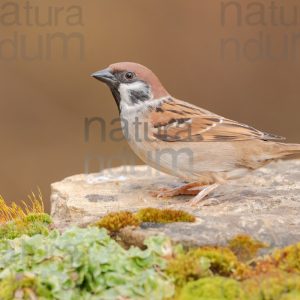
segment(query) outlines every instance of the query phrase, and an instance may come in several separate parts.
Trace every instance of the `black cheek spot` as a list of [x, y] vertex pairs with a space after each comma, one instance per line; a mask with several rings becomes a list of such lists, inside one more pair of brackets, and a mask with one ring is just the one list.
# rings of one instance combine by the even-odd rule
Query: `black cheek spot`
[[129, 93], [130, 98], [132, 103], [135, 104], [137, 103], [146, 101], [150, 99], [149, 90], [150, 89], [145, 89], [147, 90], [130, 90]]

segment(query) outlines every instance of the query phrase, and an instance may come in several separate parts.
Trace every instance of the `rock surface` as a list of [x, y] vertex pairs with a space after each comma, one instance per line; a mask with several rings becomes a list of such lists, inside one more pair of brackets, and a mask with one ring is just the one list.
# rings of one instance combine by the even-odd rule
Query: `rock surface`
[[106, 170], [98, 174], [78, 175], [72, 176], [53, 184], [51, 197], [52, 209], [51, 213], [55, 223], [59, 228], [70, 224], [83, 225], [94, 221], [109, 212], [122, 210], [135, 211], [141, 208], [149, 207], [170, 208], [186, 210], [197, 217], [197, 221], [193, 223], [151, 224], [142, 224], [141, 228], [134, 229], [127, 227], [121, 231], [120, 236], [128, 244], [140, 244], [147, 235], [164, 233], [169, 236], [175, 241], [190, 246], [216, 244], [222, 245], [229, 239], [239, 234], [248, 234], [273, 246], [282, 246], [300, 241], [300, 160], [280, 161], [254, 172], [239, 180], [230, 182], [220, 187], [214, 192], [197, 207], [190, 207], [185, 203], [192, 197], [182, 196], [170, 199], [157, 199], [149, 195], [149, 191], [164, 187], [174, 187], [181, 184], [180, 180], [158, 172], [146, 166], [127, 166]]

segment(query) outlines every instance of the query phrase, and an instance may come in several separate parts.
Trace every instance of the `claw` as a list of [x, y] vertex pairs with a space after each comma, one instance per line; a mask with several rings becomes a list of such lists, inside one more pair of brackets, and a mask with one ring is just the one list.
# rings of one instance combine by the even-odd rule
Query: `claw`
[[163, 188], [156, 191], [150, 192], [151, 195], [158, 198], [168, 198], [180, 195], [198, 195], [201, 188], [203, 188], [203, 185], [198, 182], [191, 182], [193, 183], [186, 184], [182, 186], [176, 188], [170, 189]]
[[199, 192], [196, 196], [186, 203], [186, 205], [192, 206], [196, 206], [207, 196], [219, 186], [219, 185], [221, 185], [216, 183], [209, 186], [208, 186]]

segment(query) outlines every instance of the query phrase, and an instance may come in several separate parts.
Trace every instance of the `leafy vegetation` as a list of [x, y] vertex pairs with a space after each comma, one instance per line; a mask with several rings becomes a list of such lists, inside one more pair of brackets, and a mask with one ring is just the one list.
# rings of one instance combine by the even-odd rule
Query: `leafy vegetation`
[[33, 295], [39, 299], [119, 299], [156, 299], [164, 299], [173, 295], [173, 286], [171, 280], [160, 272], [165, 266], [166, 262], [163, 258], [165, 251], [165, 242], [159, 237], [154, 237], [147, 241], [148, 248], [144, 251], [137, 248], [123, 249], [119, 244], [109, 237], [105, 230], [93, 227], [85, 229], [71, 228], [61, 234], [53, 230], [47, 237], [40, 234], [31, 237], [23, 236], [12, 241], [5, 241], [0, 244], [0, 299], [6, 300], [15, 299], [16, 295]]
[[170, 300], [300, 300], [300, 243], [276, 250], [272, 253], [263, 257], [258, 256], [259, 250], [268, 246], [246, 235], [240, 235], [229, 241], [226, 247], [202, 247], [191, 249], [185, 249], [180, 245], [173, 245], [168, 238], [161, 236], [152, 237], [146, 240], [144, 250], [134, 247], [125, 249], [107, 233], [114, 233], [127, 226], [138, 226], [142, 222], [193, 222], [194, 217], [181, 211], [152, 209], [148, 208], [134, 214], [129, 212], [119, 212], [109, 214], [88, 228], [70, 228], [61, 233], [52, 228], [50, 216], [44, 213], [41, 196], [31, 195], [30, 204], [23, 203], [19, 206], [15, 204], [7, 205], [1, 197], [0, 202], [0, 300], [26, 299], [33, 300], [75, 300], [79, 299], [88, 300], [137, 300], [141, 299]]
[[49, 215], [42, 213], [44, 214], [30, 214], [23, 218], [19, 218], [15, 220], [7, 222], [7, 223], [0, 225], [0, 240], [10, 239], [14, 239], [23, 235], [32, 236], [38, 234], [49, 235], [49, 224], [51, 223], [51, 219]]

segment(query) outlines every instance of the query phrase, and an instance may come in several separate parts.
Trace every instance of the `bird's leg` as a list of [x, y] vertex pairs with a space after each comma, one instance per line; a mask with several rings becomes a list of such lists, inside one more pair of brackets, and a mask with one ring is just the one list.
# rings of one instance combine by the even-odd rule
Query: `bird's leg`
[[200, 202], [208, 195], [220, 185], [219, 183], [215, 183], [213, 184], [208, 186], [203, 189], [193, 198], [189, 201], [188, 200], [187, 205], [194, 206], [198, 205], [199, 203]]
[[160, 198], [165, 198], [172, 197], [180, 195], [198, 195], [199, 193], [199, 189], [204, 185], [198, 182], [192, 182], [173, 189], [168, 189], [164, 188], [154, 192], [151, 192], [151, 195]]

